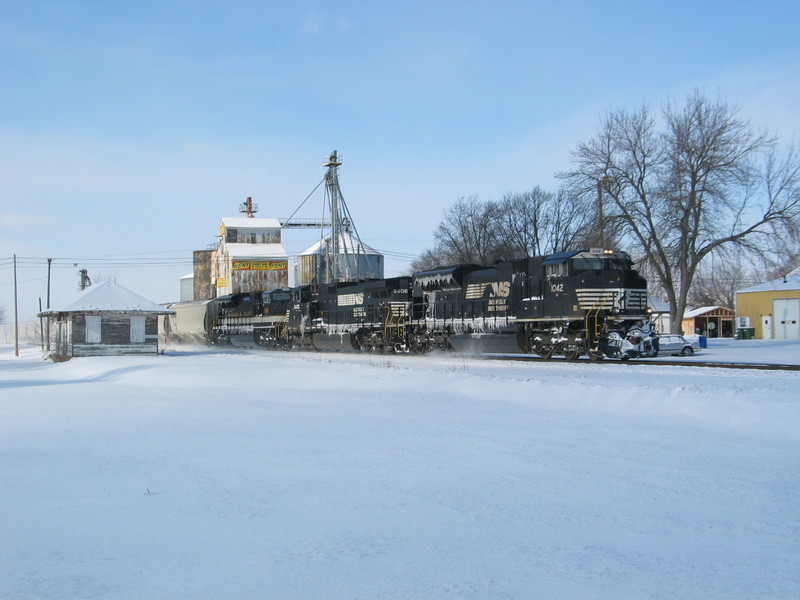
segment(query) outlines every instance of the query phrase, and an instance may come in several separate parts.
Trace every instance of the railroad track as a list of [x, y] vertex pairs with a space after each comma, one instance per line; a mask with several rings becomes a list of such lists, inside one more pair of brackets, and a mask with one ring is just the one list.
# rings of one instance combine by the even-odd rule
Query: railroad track
[[[735, 369], [762, 370], [800, 371], [800, 365], [786, 364], [751, 363], [717, 362], [701, 362], [674, 360], [651, 360], [645, 359], [621, 361], [617, 360], [591, 361], [587, 359], [582, 359], [580, 364], [600, 364], [605, 365], [616, 364], [632, 366], [668, 366]], [[544, 362], [575, 363], [562, 357], [543, 359], [537, 356], [509, 355], [486, 355], [482, 357], [491, 360], [503, 360], [527, 362], [540, 361]]]

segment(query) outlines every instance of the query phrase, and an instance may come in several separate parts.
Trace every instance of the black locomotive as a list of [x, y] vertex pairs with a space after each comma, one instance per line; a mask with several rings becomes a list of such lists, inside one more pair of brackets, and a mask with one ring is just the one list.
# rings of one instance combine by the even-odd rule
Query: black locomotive
[[307, 286], [297, 288], [235, 294], [208, 301], [203, 326], [206, 339], [213, 344], [253, 345], [276, 348], [302, 347], [323, 350], [361, 350], [423, 353], [436, 349], [493, 353], [497, 352], [537, 354], [545, 359], [558, 354], [573, 359], [586, 355], [593, 359], [650, 357], [657, 354], [647, 308], [646, 280], [634, 269], [629, 256], [622, 251], [589, 249], [500, 262], [491, 266], [461, 265], [418, 272], [411, 276]]

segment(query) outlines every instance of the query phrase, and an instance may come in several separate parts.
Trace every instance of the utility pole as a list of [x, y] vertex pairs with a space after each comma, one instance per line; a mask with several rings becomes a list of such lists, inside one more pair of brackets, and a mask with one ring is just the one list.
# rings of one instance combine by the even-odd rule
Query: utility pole
[[18, 312], [18, 300], [17, 277], [17, 270], [16, 253], [13, 257], [14, 285], [14, 311], [15, 333], [15, 357], [19, 357], [19, 335]]
[[608, 186], [608, 177], [606, 176], [597, 181], [597, 207], [599, 230], [599, 237], [600, 247], [604, 249], [605, 247], [605, 226], [603, 210], [603, 206], [602, 189], [604, 185]]
[[[47, 290], [46, 307], [49, 311], [50, 307], [50, 293], [51, 277], [51, 273], [52, 257], [47, 259], [48, 264], [47, 279]], [[50, 343], [50, 318], [48, 315], [46, 322], [46, 349], [48, 356], [51, 350]], [[41, 306], [40, 311], [41, 313]]]
[[[44, 334], [43, 317], [40, 316], [40, 339], [42, 351], [43, 353], [45, 349], [44, 338]], [[41, 316], [42, 310], [42, 301], [41, 297], [38, 298], [39, 306], [39, 312]]]
[[51, 276], [51, 272], [52, 258], [48, 258], [47, 261], [48, 265], [47, 276], [47, 289], [46, 308], [49, 309], [50, 307], [50, 292]]

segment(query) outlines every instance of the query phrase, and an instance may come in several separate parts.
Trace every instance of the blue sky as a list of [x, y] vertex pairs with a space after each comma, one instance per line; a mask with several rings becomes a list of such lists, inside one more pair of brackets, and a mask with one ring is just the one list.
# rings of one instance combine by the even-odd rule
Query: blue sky
[[[461, 196], [500, 199], [506, 192], [555, 187], [554, 172], [569, 168], [569, 150], [593, 135], [605, 110], [680, 102], [695, 88], [739, 106], [743, 117], [791, 142], [800, 134], [800, 8], [796, 2], [354, 2], [341, 2], [19, 1], [0, 0], [0, 306], [13, 307], [10, 255], [31, 258], [19, 272], [22, 317], [33, 314], [46, 283], [45, 257], [55, 257], [52, 302], [69, 300], [76, 291], [76, 263], [160, 302], [178, 299], [178, 277], [190, 272], [191, 251], [211, 245], [221, 216], [237, 216], [238, 205], [251, 195], [260, 206], [259, 216], [283, 218], [291, 214], [324, 176], [323, 159], [335, 148], [345, 161], [339, 173], [344, 195], [364, 242], [387, 253], [387, 275], [404, 272], [411, 258], [432, 245], [432, 234], [445, 209]], [[312, 244], [318, 233], [284, 233], [284, 245], [293, 254]], [[318, 193], [303, 209], [308, 218], [321, 216], [323, 197]]]

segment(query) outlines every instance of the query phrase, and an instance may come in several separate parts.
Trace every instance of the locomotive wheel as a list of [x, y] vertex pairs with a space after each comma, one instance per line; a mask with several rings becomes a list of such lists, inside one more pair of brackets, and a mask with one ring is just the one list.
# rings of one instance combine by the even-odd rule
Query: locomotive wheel
[[424, 354], [430, 351], [430, 343], [411, 338], [410, 347], [411, 351], [417, 354]]
[[581, 356], [581, 351], [577, 348], [565, 350], [564, 355], [566, 359], [571, 361], [576, 360]]
[[373, 350], [369, 337], [369, 333], [364, 329], [359, 329], [352, 337], [352, 344], [355, 350], [360, 351], [369, 351]]
[[537, 354], [543, 359], [548, 360], [552, 357], [553, 353], [551, 348], [547, 347], [542, 347], [537, 350]]
[[589, 355], [589, 357], [591, 361], [598, 362], [603, 361], [604, 357], [602, 353], [591, 352], [590, 350]]

